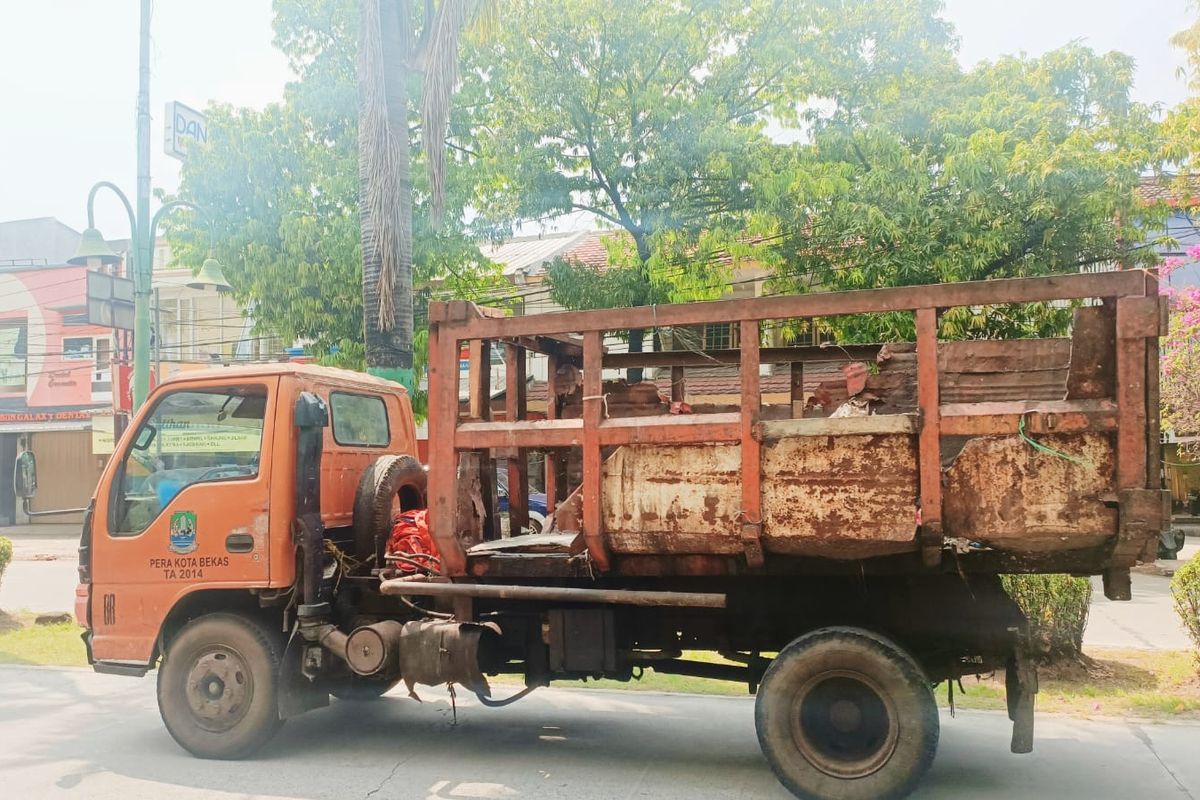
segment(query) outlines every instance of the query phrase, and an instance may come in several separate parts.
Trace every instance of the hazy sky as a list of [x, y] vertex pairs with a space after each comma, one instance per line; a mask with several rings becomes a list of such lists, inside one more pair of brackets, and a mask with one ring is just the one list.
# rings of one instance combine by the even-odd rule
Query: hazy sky
[[[86, 225], [86, 190], [98, 179], [113, 180], [132, 197], [135, 187], [135, 135], [138, 0], [0, 0], [0, 221], [52, 215], [81, 230]], [[270, 0], [157, 0], [152, 28], [151, 141], [153, 186], [172, 191], [178, 186], [179, 163], [163, 153], [163, 112], [166, 101], [177, 100], [200, 109], [213, 100], [257, 107], [278, 98], [291, 74], [282, 55], [272, 47]], [[1116, 49], [1132, 55], [1138, 63], [1136, 99], [1173, 105], [1184, 97], [1185, 89], [1176, 72], [1183, 58], [1168, 45], [1168, 36], [1190, 23], [1187, 0], [946, 0], [946, 15], [959, 31], [961, 60], [966, 66], [1004, 54], [1023, 52], [1036, 55], [1076, 39], [1100, 51]], [[105, 195], [97, 204], [97, 224], [109, 239], [128, 237], [128, 222], [116, 199]]]

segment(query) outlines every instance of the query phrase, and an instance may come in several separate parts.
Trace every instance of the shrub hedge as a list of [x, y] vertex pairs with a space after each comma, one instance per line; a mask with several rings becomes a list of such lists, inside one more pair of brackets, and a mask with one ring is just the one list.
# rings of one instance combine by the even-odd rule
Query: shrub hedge
[[13, 551], [11, 540], [0, 535], [0, 582], [2, 582], [3, 576], [12, 557]]
[[1179, 568], [1172, 579], [1170, 586], [1176, 610], [1193, 643], [1195, 662], [1198, 674], [1200, 671], [1200, 556], [1196, 556]]
[[1076, 659], [1082, 654], [1082, 641], [1087, 622], [1092, 590], [1091, 582], [1086, 578], [1055, 574], [1051, 575], [1007, 575], [1002, 577], [1004, 588], [1025, 614], [1029, 621], [1031, 635], [1046, 660], [1053, 661]]

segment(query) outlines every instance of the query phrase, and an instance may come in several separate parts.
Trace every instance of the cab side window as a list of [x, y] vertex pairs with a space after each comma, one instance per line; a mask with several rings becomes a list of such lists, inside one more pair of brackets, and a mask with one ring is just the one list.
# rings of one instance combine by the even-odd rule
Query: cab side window
[[333, 438], [338, 445], [349, 446], [384, 447], [390, 443], [390, 434], [386, 404], [381, 397], [373, 395], [354, 394], [341, 392], [331, 392], [330, 398]]
[[184, 487], [199, 483], [253, 478], [258, 475], [267, 397], [266, 386], [243, 386], [229, 389], [190, 389], [173, 392], [159, 399], [150, 415], [142, 421], [120, 466], [110, 502], [110, 531], [116, 535], [131, 535], [143, 532]]

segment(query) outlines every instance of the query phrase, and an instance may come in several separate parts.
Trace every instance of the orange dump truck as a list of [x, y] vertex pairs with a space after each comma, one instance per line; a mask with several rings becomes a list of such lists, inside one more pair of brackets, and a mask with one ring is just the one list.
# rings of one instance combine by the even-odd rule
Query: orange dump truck
[[[517, 317], [458, 301], [430, 307], [429, 465], [418, 462], [412, 408], [402, 387], [358, 374], [295, 364], [260, 365], [190, 374], [160, 386], [125, 432], [97, 488], [81, 541], [77, 612], [96, 671], [139, 676], [157, 666], [158, 701], [166, 728], [182, 746], [200, 757], [231, 758], [252, 754], [287, 718], [340, 697], [373, 698], [397, 684], [458, 684], [495, 706], [487, 676], [516, 673], [529, 690], [565, 678], [637, 679], [644, 669], [743, 682], [755, 694], [759, 744], [781, 782], [800, 798], [903, 797], [933, 760], [940, 732], [933, 688], [966, 675], [1005, 670], [1015, 753], [1032, 749], [1035, 655], [1022, 614], [1000, 587], [1001, 573], [1056, 572], [1102, 576], [1109, 599], [1129, 599], [1129, 568], [1153, 554], [1167, 505], [1160, 479], [1157, 350], [1163, 319], [1155, 278], [1140, 270]], [[949, 308], [1049, 302], [1073, 317], [1069, 339], [938, 341], [939, 315]], [[771, 347], [767, 333], [780, 322], [877, 313], [915, 316], [915, 343]], [[726, 348], [627, 353], [606, 350], [605, 333], [641, 328], [666, 344], [703, 326], [724, 326]], [[688, 378], [701, 368], [728, 370], [737, 394], [717, 399], [688, 395]], [[528, 366], [546, 367], [545, 401], [531, 397]], [[504, 386], [491, 386], [493, 347], [504, 352]], [[546, 524], [531, 523], [529, 499], [545, 497]], [[724, 664], [688, 658], [699, 649], [721, 653]], [[783, 393], [762, 390], [787, 375]]]

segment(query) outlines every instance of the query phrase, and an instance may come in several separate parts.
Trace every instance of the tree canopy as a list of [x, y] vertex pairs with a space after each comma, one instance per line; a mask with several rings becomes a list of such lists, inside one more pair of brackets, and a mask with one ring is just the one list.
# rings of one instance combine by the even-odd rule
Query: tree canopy
[[712, 279], [699, 259], [680, 270], [674, 251], [683, 241], [693, 248], [699, 232], [737, 226], [753, 202], [751, 177], [772, 145], [766, 129], [769, 118], [798, 124], [802, 106], [810, 97], [833, 98], [852, 113], [870, 101], [884, 77], [902, 83], [910, 71], [947, 60], [948, 27], [934, 16], [936, 2], [844, 2], [840, 0], [650, 3], [633, 0], [574, 0], [567, 4], [535, 0], [507, 2], [503, 22], [478, 61], [487, 77], [486, 135], [479, 137], [480, 155], [489, 179], [480, 185], [474, 202], [488, 222], [503, 224], [585, 210], [627, 234], [632, 247], [614, 247], [611, 266], [629, 274], [600, 276], [558, 264], [551, 281], [561, 299], [574, 306], [619, 301], [637, 306], [694, 290]]
[[[474, 203], [490, 221], [537, 219], [573, 211], [587, 211], [628, 236], [628, 245], [614, 237], [607, 271], [558, 262], [548, 272], [554, 298], [571, 308], [715, 297], [727, 288], [730, 260], [750, 259], [773, 269], [772, 291], [854, 288], [1053, 273], [1113, 261], [1149, 263], [1153, 253], [1127, 249], [1140, 215], [1133, 190], [1140, 175], [1154, 163], [1158, 146], [1151, 109], [1130, 100], [1133, 66], [1130, 58], [1071, 45], [1038, 58], [1010, 57], [965, 71], [954, 60], [954, 39], [937, 2], [841, 2], [661, 3], [521, 0], [507, 6], [506, 23], [487, 51], [488, 127], [479, 144], [486, 169]], [[942, 320], [944, 335], [964, 336], [1060, 330], [1068, 317], [1052, 308], [955, 311]], [[856, 338], [911, 337], [911, 321], [904, 315], [842, 334]]]
[[[1158, 143], [1150, 109], [1130, 100], [1133, 60], [1116, 53], [1101, 55], [1074, 44], [1038, 58], [1006, 58], [963, 73], [946, 72], [916, 93], [870, 109], [852, 122], [838, 113], [818, 121], [811, 141], [778, 149], [753, 178], [760, 201], [754, 219], [756, 232], [773, 242], [763, 255], [775, 268], [773, 291], [868, 288], [1069, 272], [1104, 263], [1147, 264], [1156, 260], [1150, 248], [1129, 249], [1142, 238], [1136, 226], [1148, 212], [1138, 205], [1134, 191], [1143, 172], [1154, 163]], [[952, 310], [941, 319], [944, 336], [979, 336], [1021, 333], [1049, 335], [1066, 325], [1067, 314], [1052, 307]], [[911, 338], [911, 314], [867, 322], [867, 328], [841, 330], [852, 338]]]

